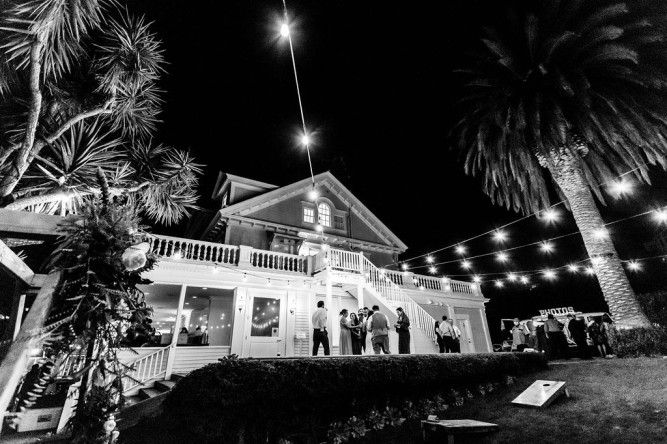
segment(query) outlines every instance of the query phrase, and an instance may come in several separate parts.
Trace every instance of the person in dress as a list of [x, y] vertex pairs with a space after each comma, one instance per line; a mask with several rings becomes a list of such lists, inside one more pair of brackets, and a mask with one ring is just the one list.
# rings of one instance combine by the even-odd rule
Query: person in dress
[[365, 320], [366, 326], [367, 336], [366, 341], [366, 345], [365, 349], [367, 354], [373, 354], [372, 339], [371, 323], [374, 312], [373, 310], [369, 310]]
[[348, 319], [348, 309], [343, 309], [340, 313], [340, 325], [339, 348], [339, 355], [352, 355], [353, 353], [352, 347], [351, 330], [350, 322]]
[[359, 319], [355, 313], [350, 313], [350, 319], [349, 323], [352, 342], [352, 354], [357, 355], [361, 355], [362, 346], [361, 345], [361, 333], [360, 331], [362, 326]]
[[410, 330], [409, 332], [410, 323], [409, 319], [401, 307], [395, 309], [398, 316], [398, 320], [394, 326], [398, 334], [399, 338], [398, 344], [399, 354], [410, 354]]
[[444, 340], [440, 332], [440, 328], [439, 327], [440, 323], [439, 321], [435, 321], [435, 323], [434, 327], [437, 341], [439, 349], [439, 353], [444, 353], [445, 351], [445, 345]]

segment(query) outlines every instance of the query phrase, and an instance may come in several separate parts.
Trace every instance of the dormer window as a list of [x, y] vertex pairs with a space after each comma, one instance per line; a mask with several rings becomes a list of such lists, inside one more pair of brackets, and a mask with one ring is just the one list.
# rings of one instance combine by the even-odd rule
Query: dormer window
[[307, 223], [314, 223], [314, 209], [305, 207], [303, 209], [303, 221]]
[[325, 203], [320, 203], [318, 206], [318, 223], [322, 225], [327, 227], [331, 227], [331, 208]]

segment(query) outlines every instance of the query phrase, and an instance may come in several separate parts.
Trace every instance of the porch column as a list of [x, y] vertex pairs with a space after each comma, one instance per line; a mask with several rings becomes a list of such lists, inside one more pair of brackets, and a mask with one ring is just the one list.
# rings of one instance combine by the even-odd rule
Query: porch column
[[490, 336], [487, 319], [485, 311], [485, 307], [483, 307], [479, 309], [482, 322], [482, 324], [485, 336], [485, 340], [487, 345], [487, 351], [489, 352], [493, 352], [493, 348], [491, 342]]
[[357, 291], [358, 309], [362, 309], [365, 305], [364, 304], [364, 286], [362, 283], [358, 283], [360, 284], [357, 284]]
[[364, 293], [363, 291], [366, 280], [366, 273], [370, 273], [370, 270], [366, 269], [364, 259], [363, 253], [361, 252], [359, 253], [360, 259], [360, 270], [361, 276], [357, 285], [357, 291], [358, 309], [362, 309], [364, 306]]
[[182, 284], [180, 293], [179, 300], [176, 317], [174, 325], [174, 329], [167, 359], [167, 364], [165, 376], [165, 380], [170, 380], [172, 373], [175, 357], [178, 338], [179, 333], [181, 326], [179, 325], [181, 320], [186, 292], [188, 285]]
[[243, 356], [243, 349], [245, 330], [246, 303], [247, 301], [247, 288], [243, 287], [237, 287], [235, 291], [235, 304], [233, 328], [231, 342], [231, 347], [230, 354], [235, 354], [240, 357]]
[[326, 300], [325, 305], [328, 309], [327, 318], [327, 330], [329, 333], [329, 338], [330, 346], [333, 347], [334, 329], [333, 331], [334, 319], [335, 318], [337, 322], [337, 314], [334, 309], [333, 302], [333, 288], [330, 275], [331, 271], [330, 266], [326, 266], [328, 267], [325, 284], [326, 292]]

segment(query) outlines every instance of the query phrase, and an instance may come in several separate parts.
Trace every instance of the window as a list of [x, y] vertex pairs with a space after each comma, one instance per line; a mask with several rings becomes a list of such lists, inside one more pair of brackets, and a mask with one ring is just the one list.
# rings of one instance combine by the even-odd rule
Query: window
[[343, 216], [334, 216], [334, 228], [341, 230], [344, 230], [344, 220]]
[[318, 223], [322, 225], [327, 227], [331, 227], [331, 211], [329, 206], [325, 203], [320, 203], [318, 206]]
[[303, 211], [303, 218], [304, 222], [310, 223], [314, 223], [314, 209], [310, 208], [304, 208]]

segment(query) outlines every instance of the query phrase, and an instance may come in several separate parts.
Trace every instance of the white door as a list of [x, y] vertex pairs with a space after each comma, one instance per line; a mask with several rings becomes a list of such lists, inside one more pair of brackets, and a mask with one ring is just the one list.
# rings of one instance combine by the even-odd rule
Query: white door
[[475, 352], [475, 349], [472, 335], [472, 331], [468, 315], [456, 315], [456, 321], [460, 331], [461, 331], [460, 343], [461, 349], [461, 353], [471, 353]]
[[284, 294], [263, 294], [259, 293], [253, 295], [249, 298], [246, 328], [244, 337], [243, 356], [248, 357], [266, 357], [285, 356], [286, 346], [285, 342], [286, 332], [286, 308], [287, 302]]

